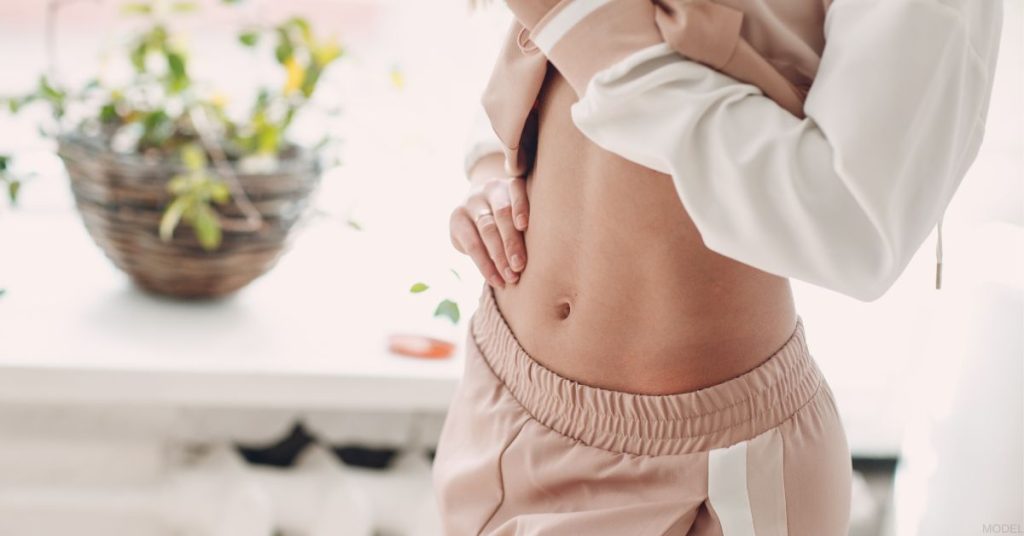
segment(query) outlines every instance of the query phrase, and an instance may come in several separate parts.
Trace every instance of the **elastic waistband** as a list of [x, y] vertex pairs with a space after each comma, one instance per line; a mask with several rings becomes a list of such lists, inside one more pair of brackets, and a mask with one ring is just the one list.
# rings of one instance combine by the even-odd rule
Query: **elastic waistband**
[[668, 395], [642, 395], [587, 386], [560, 376], [534, 360], [521, 346], [499, 310], [491, 286], [486, 283], [470, 325], [473, 341], [492, 370], [512, 395], [535, 420], [554, 431], [596, 448], [639, 455], [665, 455], [707, 451], [750, 439], [781, 424], [811, 400], [823, 384], [823, 378], [806, 345], [802, 318], [798, 316], [794, 332], [785, 343], [757, 368], [725, 382], [695, 391]]

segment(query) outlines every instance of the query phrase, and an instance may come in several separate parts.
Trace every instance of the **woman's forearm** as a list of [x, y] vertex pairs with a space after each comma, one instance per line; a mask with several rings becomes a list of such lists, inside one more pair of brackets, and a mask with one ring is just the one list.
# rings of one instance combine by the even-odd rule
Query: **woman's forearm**
[[505, 158], [503, 153], [491, 153], [477, 159], [467, 172], [467, 178], [471, 183], [476, 184], [489, 179], [506, 176], [505, 169]]
[[709, 249], [774, 274], [800, 279], [867, 301], [881, 296], [895, 281], [942, 214], [977, 153], [983, 135], [1001, 23], [1000, 2], [963, 2], [956, 10], [944, 4], [898, 0], [836, 0], [829, 13], [825, 51], [805, 108], [807, 119], [800, 120], [763, 96], [759, 90], [676, 55], [668, 46], [649, 48], [595, 75], [582, 99], [573, 107], [573, 119], [582, 132], [605, 149], [672, 176], [683, 202]]
[[[467, 178], [471, 178], [474, 170], [481, 161], [485, 159], [492, 161], [497, 157], [499, 162], [504, 162], [504, 145], [495, 133], [490, 120], [483, 107], [477, 107], [465, 142], [463, 168]], [[490, 163], [486, 169], [492, 169], [494, 163]]]

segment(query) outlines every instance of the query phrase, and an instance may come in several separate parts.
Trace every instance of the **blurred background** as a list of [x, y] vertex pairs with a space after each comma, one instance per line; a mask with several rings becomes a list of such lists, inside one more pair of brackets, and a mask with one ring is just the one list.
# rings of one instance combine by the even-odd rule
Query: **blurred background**
[[[125, 3], [106, 0], [0, 1], [0, 96], [8, 106], [0, 114], [0, 183], [16, 200], [0, 202], [0, 535], [439, 535], [429, 480], [430, 462], [448, 403], [459, 377], [466, 321], [476, 306], [483, 279], [448, 243], [448, 213], [464, 194], [463, 143], [509, 16], [500, 5], [470, 13], [462, 1], [338, 0]], [[870, 305], [794, 281], [810, 348], [834, 388], [854, 455], [853, 536], [1024, 534], [1024, 2], [1006, 0], [1002, 46], [984, 147], [945, 216], [943, 289], [934, 290], [935, 235], [929, 238], [891, 292]], [[96, 135], [115, 131], [120, 149], [109, 154], [54, 134], [53, 108], [72, 100], [63, 87], [95, 92], [60, 120]], [[202, 121], [184, 110], [208, 115], [210, 132], [235, 135], [237, 152], [189, 164], [188, 147], [204, 147]], [[309, 163], [298, 157], [268, 163], [263, 146], [272, 135], [318, 149]], [[235, 224], [205, 228], [201, 208], [218, 204], [218, 187], [252, 203], [223, 206]], [[188, 206], [163, 240], [153, 232], [178, 198]], [[238, 174], [222, 185], [206, 178], [227, 162]], [[186, 50], [189, 87], [181, 89], [179, 58]], [[159, 24], [174, 37], [139, 42]], [[254, 106], [260, 87], [270, 88], [262, 116]], [[178, 192], [165, 190], [171, 176], [182, 177]], [[204, 276], [167, 271], [176, 263]], [[287, 134], [263, 128], [288, 121]]]

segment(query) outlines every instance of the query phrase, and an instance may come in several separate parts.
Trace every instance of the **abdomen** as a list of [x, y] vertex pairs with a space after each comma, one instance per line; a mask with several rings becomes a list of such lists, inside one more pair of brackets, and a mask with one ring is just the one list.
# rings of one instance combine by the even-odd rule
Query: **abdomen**
[[625, 160], [592, 144], [572, 124], [569, 109], [577, 97], [563, 78], [552, 68], [541, 93], [537, 158], [527, 184], [531, 210], [526, 238], [528, 264], [517, 284], [495, 290], [498, 306], [523, 347], [536, 360], [561, 375], [588, 385], [623, 391], [662, 394], [692, 390], [729, 379], [755, 367], [777, 349], [791, 334], [797, 320], [788, 281], [708, 251], [679, 199], [670, 177]]

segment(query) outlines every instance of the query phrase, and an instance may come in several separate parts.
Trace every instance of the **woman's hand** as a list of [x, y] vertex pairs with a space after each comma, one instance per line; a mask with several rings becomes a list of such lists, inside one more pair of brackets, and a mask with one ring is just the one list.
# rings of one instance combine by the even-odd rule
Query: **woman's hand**
[[491, 173], [476, 173], [472, 175], [472, 185], [466, 200], [453, 210], [450, 220], [450, 236], [452, 244], [459, 252], [469, 255], [487, 281], [494, 287], [504, 288], [507, 283], [516, 283], [526, 264], [526, 251], [523, 233], [528, 225], [529, 211], [525, 180]]

